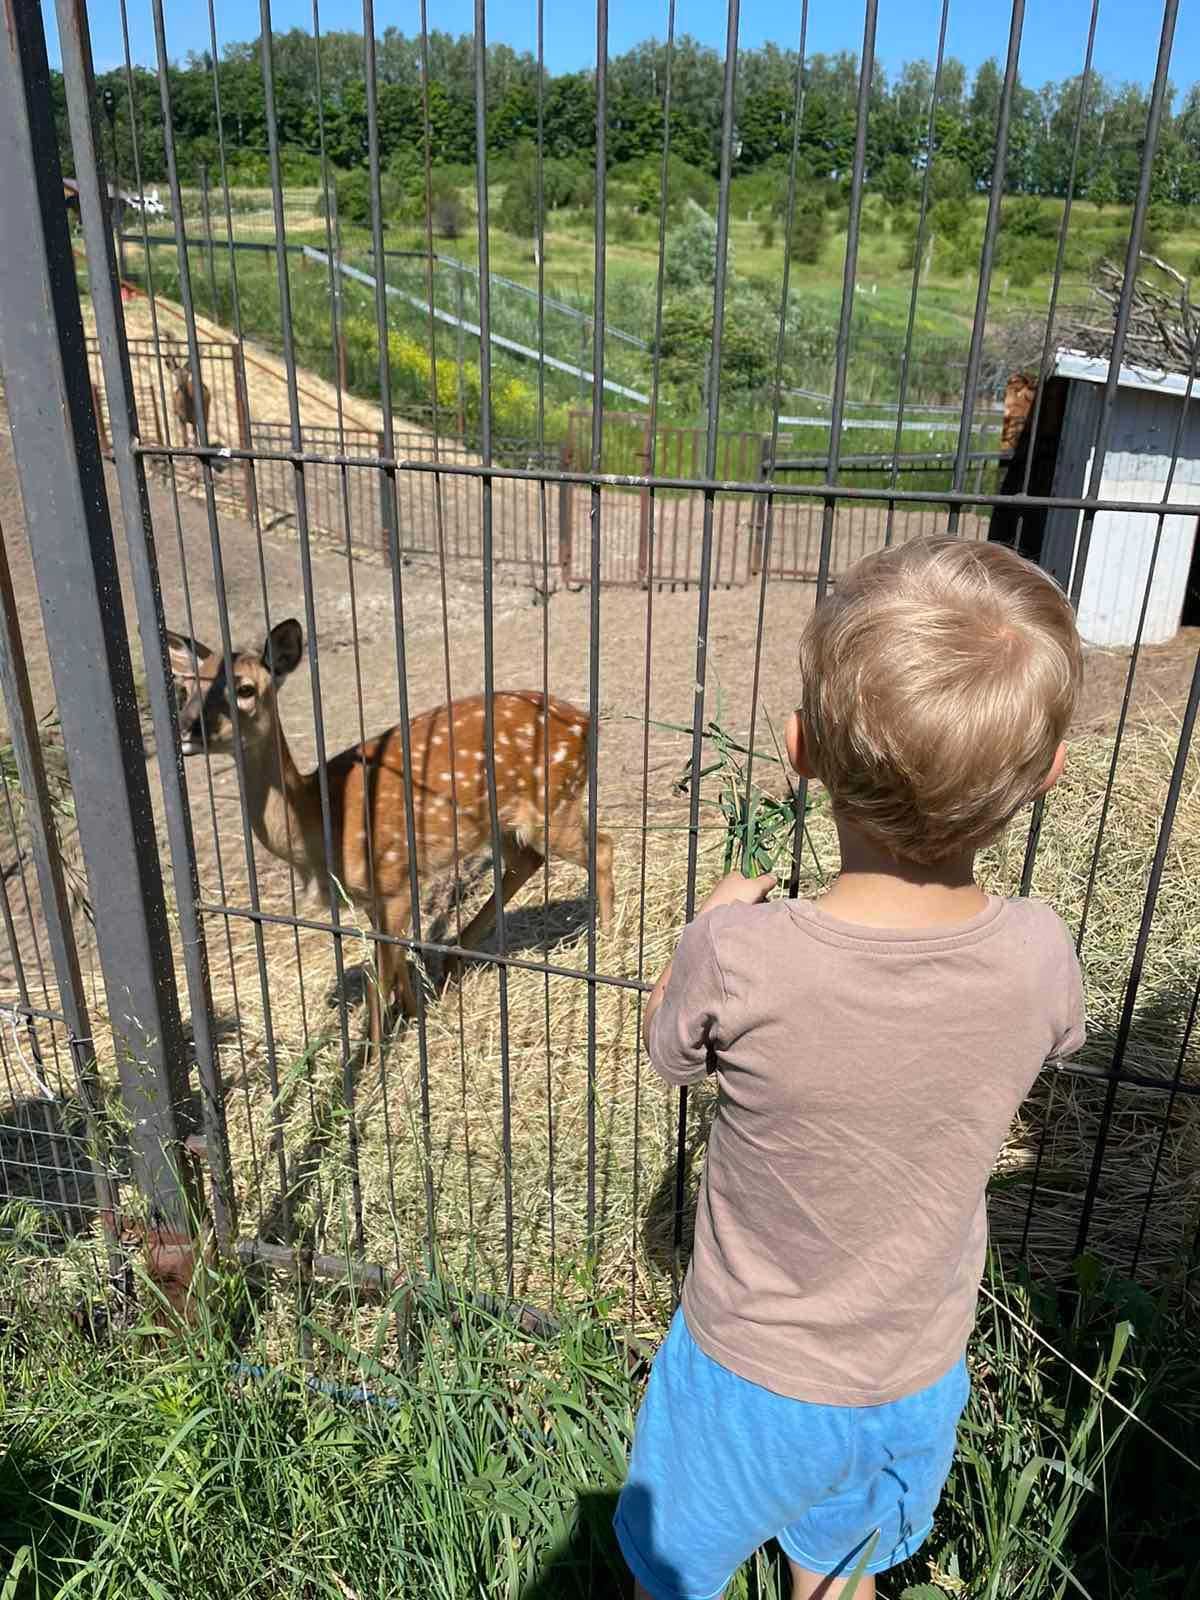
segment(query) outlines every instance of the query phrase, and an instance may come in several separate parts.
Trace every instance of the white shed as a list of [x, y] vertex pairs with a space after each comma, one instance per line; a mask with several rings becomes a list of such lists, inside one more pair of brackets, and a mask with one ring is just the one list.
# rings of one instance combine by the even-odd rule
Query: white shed
[[[1165, 492], [1189, 382], [1187, 375], [1122, 366], [1099, 492], [1101, 499], [1147, 503], [1168, 497], [1172, 503], [1195, 503], [1200, 515], [1200, 404], [1187, 405], [1169, 496]], [[1146, 587], [1159, 519], [1148, 512], [1100, 511], [1095, 515], [1078, 610], [1079, 631], [1087, 643], [1109, 647], [1133, 645]], [[1029, 489], [1034, 493], [1078, 497], [1087, 494], [1109, 361], [1060, 349], [1046, 384], [1035, 466]], [[1142, 636], [1144, 644], [1170, 640], [1184, 622], [1200, 622], [1197, 515], [1172, 515], [1164, 518]], [[1038, 518], [1032, 549], [1023, 537], [1020, 544], [1067, 589], [1071, 586], [1083, 512], [1053, 507]], [[993, 518], [992, 537], [1004, 538], [1012, 513]], [[1199, 377], [1191, 383], [1193, 403], [1200, 395]]]

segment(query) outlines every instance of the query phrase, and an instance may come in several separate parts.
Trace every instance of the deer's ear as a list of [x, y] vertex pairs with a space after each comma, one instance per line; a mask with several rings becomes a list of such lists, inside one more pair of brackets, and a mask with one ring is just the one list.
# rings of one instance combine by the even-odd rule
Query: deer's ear
[[303, 631], [298, 621], [293, 618], [277, 624], [272, 629], [263, 648], [262, 657], [276, 682], [280, 682], [297, 668], [303, 656]]
[[208, 647], [186, 636], [167, 630], [166, 637], [169, 659], [172, 671], [176, 677], [196, 678], [198, 669], [202, 670], [206, 661], [211, 657], [212, 653]]

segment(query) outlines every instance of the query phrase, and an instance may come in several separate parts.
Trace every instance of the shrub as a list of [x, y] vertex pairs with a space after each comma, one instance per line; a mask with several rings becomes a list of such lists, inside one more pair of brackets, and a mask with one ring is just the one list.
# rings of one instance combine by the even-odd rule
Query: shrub
[[496, 212], [496, 221], [503, 230], [518, 237], [528, 239], [533, 238], [538, 229], [536, 172], [531, 166], [525, 166], [515, 171], [506, 182], [500, 204]]
[[1060, 220], [1034, 196], [1021, 196], [1003, 202], [1001, 239], [1021, 238], [1056, 239]]
[[[710, 296], [698, 290], [670, 297], [664, 303], [662, 333], [659, 349], [661, 380], [688, 410], [702, 397], [711, 355], [713, 326]], [[773, 371], [777, 317], [756, 294], [740, 293], [726, 301], [722, 338], [721, 383], [722, 393], [753, 393], [769, 384]]]
[[701, 286], [710, 286], [715, 282], [717, 233], [715, 220], [693, 202], [684, 221], [667, 234], [664, 279], [667, 290], [682, 291]]
[[788, 254], [791, 261], [802, 264], [814, 264], [821, 259], [829, 228], [829, 214], [820, 191], [809, 189], [797, 195], [791, 230], [788, 242]]
[[[690, 202], [708, 210], [716, 206], [717, 183], [710, 175], [673, 153], [669, 156], [667, 179], [667, 198], [669, 213], [673, 218], [681, 217]], [[662, 166], [660, 157], [648, 156], [640, 161], [626, 164], [620, 173], [632, 182], [635, 194], [634, 205], [639, 212], [656, 217], [662, 201]]]
[[620, 206], [609, 211], [606, 221], [608, 237], [619, 243], [631, 243], [644, 238], [647, 225], [646, 219], [627, 206]]
[[893, 154], [884, 161], [874, 185], [886, 203], [894, 209], [902, 208], [912, 197], [915, 186], [915, 176], [911, 162], [901, 156]]
[[445, 188], [434, 192], [432, 198], [431, 218], [432, 230], [437, 236], [456, 240], [464, 230], [468, 220], [468, 212], [455, 190]]

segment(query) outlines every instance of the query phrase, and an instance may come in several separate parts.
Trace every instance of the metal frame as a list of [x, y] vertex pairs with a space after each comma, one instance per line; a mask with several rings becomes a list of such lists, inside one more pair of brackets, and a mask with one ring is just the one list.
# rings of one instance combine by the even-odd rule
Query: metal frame
[[135, 691], [66, 221], [41, 14], [35, 3], [7, 7], [0, 51], [0, 168], [4, 170], [6, 203], [0, 210], [0, 353], [23, 503], [97, 922], [100, 955], [137, 1180], [157, 1227], [190, 1234], [197, 1211], [181, 1143], [190, 1131], [187, 1058], [174, 982], [170, 936], [148, 781], [142, 761]]
[[[233, 929], [244, 928], [252, 944], [271, 1097], [269, 1154], [278, 1198], [268, 1221], [259, 1195], [261, 1233], [281, 1236], [239, 1248], [277, 1262], [324, 1259], [297, 1224], [301, 1187], [287, 1162], [281, 1106], [289, 1076], [281, 1067], [265, 933], [290, 929], [303, 994], [303, 933], [327, 940], [337, 975], [336, 1049], [351, 1195], [345, 1245], [360, 1255], [365, 1203], [356, 1112], [363, 1089], [345, 982], [348, 941], [393, 944], [422, 959], [455, 956], [496, 971], [503, 1287], [511, 1294], [522, 1272], [514, 1208], [514, 1115], [522, 1093], [508, 1006], [513, 973], [537, 973], [545, 982], [545, 1083], [553, 1084], [549, 1016], [552, 983], [583, 985], [587, 1072], [581, 1236], [590, 1255], [604, 1245], [599, 1179], [601, 1087], [596, 1074], [600, 1001], [605, 994], [648, 990], [646, 856], [650, 847], [652, 665], [659, 589], [694, 588], [694, 653], [689, 694], [691, 771], [700, 772], [708, 735], [709, 654], [715, 592], [724, 583], [757, 584], [756, 630], [745, 787], [753, 785], [762, 644], [771, 586], [786, 578], [812, 582], [818, 600], [857, 551], [846, 533], [851, 510], [874, 545], [899, 539], [926, 515], [966, 537], [1001, 503], [1016, 521], [1056, 507], [1082, 514], [1071, 596], [1078, 602], [1097, 514], [1141, 511], [1154, 519], [1155, 537], [1077, 939], [1086, 960], [1086, 932], [1122, 750], [1150, 589], [1167, 516], [1196, 516], [1174, 486], [1190, 399], [1182, 406], [1161, 497], [1136, 501], [1103, 496], [1122, 357], [1169, 76], [1178, 0], [1166, 0], [1127, 253], [1125, 285], [1085, 492], [1074, 496], [1031, 493], [1033, 448], [1045, 423], [1039, 390], [1023, 460], [974, 447], [1015, 90], [1024, 0], [1013, 0], [954, 450], [904, 454], [905, 416], [923, 408], [912, 401], [922, 242], [929, 234], [949, 0], [942, 0], [897, 400], [879, 426], [893, 441], [887, 454], [852, 454], [842, 448], [850, 395], [857, 265], [868, 181], [868, 137], [878, 0], [864, 0], [847, 232], [830, 394], [787, 386], [791, 269], [784, 265], [771, 386], [771, 424], [761, 433], [723, 429], [722, 362], [739, 76], [739, 0], [728, 0], [718, 162], [712, 345], [701, 426], [672, 428], [662, 392], [661, 353], [671, 175], [675, 0], [667, 0], [660, 214], [652, 337], [611, 328], [545, 292], [543, 0], [537, 0], [537, 292], [489, 272], [487, 0], [475, 0], [473, 57], [478, 271], [436, 254], [427, 0], [419, 0], [426, 249], [415, 254], [386, 250], [372, 0], [363, 0], [371, 272], [344, 267], [337, 217], [325, 206], [325, 249], [289, 241], [282, 177], [269, 0], [259, 0], [261, 70], [267, 114], [274, 236], [268, 241], [235, 239], [217, 75], [211, 68], [219, 144], [217, 170], [205, 175], [202, 240], [187, 236], [173, 127], [163, 0], [152, 0], [168, 181], [175, 219], [172, 234], [121, 233], [121, 244], [140, 244], [156, 337], [150, 347], [164, 409], [155, 252], [174, 248], [186, 347], [195, 382], [205, 358], [194, 315], [192, 252], [215, 301], [218, 253], [228, 273], [238, 443], [157, 439], [140, 422], [120, 299], [84, 7], [57, 0], [74, 153], [107, 397], [107, 417], [148, 673], [216, 1218], [227, 1246], [239, 1233], [224, 1120], [232, 1097], [214, 1036], [206, 925], [218, 923], [233, 977]], [[233, 668], [223, 505], [213, 471], [240, 463], [247, 523], [256, 540], [264, 630], [273, 620], [263, 555], [263, 512], [286, 515], [300, 565], [323, 834], [330, 860], [335, 826], [327, 760], [313, 536], [329, 535], [344, 549], [360, 739], [364, 710], [356, 558], [368, 544], [390, 557], [391, 660], [403, 753], [411, 768], [410, 663], [415, 620], [405, 564], [416, 553], [436, 567], [441, 678], [447, 703], [462, 680], [453, 655], [448, 582], [465, 571], [478, 583], [492, 886], [503, 869], [492, 697], [496, 680], [497, 579], [520, 566], [543, 600], [560, 584], [585, 586], [587, 703], [594, 724], [611, 686], [601, 681], [601, 641], [619, 599], [601, 592], [612, 582], [646, 587], [642, 681], [617, 687], [642, 705], [636, 972], [607, 971], [596, 936], [598, 752], [588, 767], [586, 958], [577, 966], [554, 960], [548, 936], [537, 957], [519, 953], [503, 910], [497, 919], [496, 949], [466, 951], [457, 906], [451, 932], [423, 924], [416, 852], [408, 851], [415, 920], [408, 935], [350, 928], [339, 911], [335, 884], [328, 918], [302, 914], [292, 879], [289, 912], [263, 906], [246, 795], [246, 752], [235, 749], [242, 859], [217, 841], [218, 884], [200, 886], [186, 783], [180, 769], [146, 463], [168, 485], [186, 588], [181, 496], [190, 483], [203, 502], [220, 628], [220, 655]], [[111, 1006], [158, 1095], [126, 1071], [139, 1131], [140, 1181], [162, 1213], [183, 1224], [175, 1150], [186, 1132], [182, 1043], [71, 256], [58, 190], [40, 13], [31, 0], [13, 0], [0, 83], [0, 169], [22, 199], [0, 213], [0, 246], [17, 266], [0, 278], [0, 339], [39, 585], [82, 820]], [[1186, 1065], [1197, 1005], [1194, 1000], [1173, 1072], [1160, 1078], [1128, 1067], [1145, 955], [1200, 707], [1199, 655], [1141, 906], [1109, 1065], [1069, 1063], [1057, 1080], [1104, 1084], [1075, 1244], [1091, 1239], [1119, 1095], [1153, 1095], [1165, 1118], [1130, 1269], [1137, 1270], [1173, 1113], [1200, 1092]], [[289, 414], [285, 423], [251, 421], [239, 274], [255, 251], [275, 264]], [[507, 345], [496, 326], [494, 290], [535, 297], [538, 412], [534, 439], [516, 446], [498, 436], [493, 415], [493, 355]], [[328, 296], [336, 425], [317, 430], [302, 417], [289, 261], [322, 273]], [[427, 310], [431, 434], [416, 438], [394, 396], [388, 313], [397, 298]], [[381, 429], [347, 425], [343, 296], [369, 290], [378, 352]], [[586, 344], [570, 370], [588, 380], [575, 401], [561, 457], [547, 440], [547, 307], [579, 322]], [[595, 51], [593, 308], [606, 304], [608, 5], [598, 0]], [[432, 1135], [429, 997], [419, 987], [416, 1019], [416, 1135], [421, 1147], [425, 1264], [436, 1271], [439, 1229]], [[650, 356], [649, 406], [633, 427], [642, 472], [604, 471], [630, 440], [624, 413], [604, 408], [610, 338]], [[1099, 0], [1092, 5], [1042, 357], [1053, 353]], [[801, 0], [785, 225], [790, 236], [800, 184], [800, 128], [808, 90], [808, 0]], [[681, 1094], [673, 1117], [672, 1244], [679, 1265], [693, 1109]], [[788, 395], [828, 402], [829, 448], [800, 454], [787, 437]], [[480, 412], [476, 452], [464, 440], [462, 329], [479, 333]], [[556, 1274], [563, 1142], [548, 1086], [547, 1228]], [[702, 820], [698, 783], [690, 785], [683, 911], [694, 913]], [[438, 323], [457, 329], [458, 392], [452, 405], [440, 397]], [[424, 297], [387, 282], [397, 259], [423, 263]], [[458, 273], [455, 315], [435, 303], [435, 269], [448, 264]], [[1029, 893], [1044, 821], [1035, 807], [1020, 878]], [[541, 689], [551, 693], [550, 605], [539, 615]], [[62, 919], [48, 835], [37, 844], [52, 912]], [[1044, 1140], [1026, 1199], [1025, 1237], [1042, 1193]], [[805, 784], [798, 791], [794, 891], [804, 847]], [[0, 625], [17, 660], [18, 636], [0, 582]], [[467, 323], [461, 293], [465, 273], [475, 282], [478, 323]], [[226, 237], [214, 234], [209, 178], [220, 188]], [[40, 804], [27, 718], [22, 772]], [[988, 474], [1010, 464], [1019, 488], [1002, 496]], [[329, 197], [324, 107], [318, 87], [320, 158]], [[459, 998], [458, 1060], [465, 1076], [470, 1051]], [[221, 60], [214, 5], [208, 5], [211, 62]], [[418, 823], [410, 784], [404, 824], [411, 845]], [[241, 867], [245, 896], [228, 891], [225, 868]], [[130, 101], [135, 177], [141, 183], [139, 131]], [[812, 547], [789, 558], [799, 518]], [[72, 988], [69, 939], [54, 950]], [[385, 1122], [397, 1087], [380, 1074]], [[114, 998], [119, 968], [137, 1004]], [[73, 1035], [86, 1036], [86, 1012], [66, 1016]], [[78, 472], [51, 471], [49, 462], [78, 461]]]

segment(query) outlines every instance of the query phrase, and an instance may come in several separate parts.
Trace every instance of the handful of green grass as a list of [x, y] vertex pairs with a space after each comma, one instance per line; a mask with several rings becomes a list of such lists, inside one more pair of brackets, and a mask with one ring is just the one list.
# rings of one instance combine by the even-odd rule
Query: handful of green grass
[[[728, 874], [736, 865], [747, 878], [771, 872], [781, 879], [790, 874], [794, 853], [797, 817], [797, 797], [788, 765], [770, 719], [766, 719], [774, 747], [772, 751], [756, 750], [729, 732], [722, 724], [719, 698], [716, 715], [705, 724], [702, 736], [714, 756], [695, 776], [698, 782], [715, 775], [719, 782], [715, 801], [702, 797], [702, 804], [715, 805], [724, 823], [723, 870]], [[690, 757], [674, 787], [678, 793], [686, 793], [694, 779]], [[690, 734], [692, 729], [669, 724], [657, 724]]]

